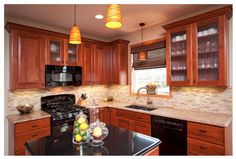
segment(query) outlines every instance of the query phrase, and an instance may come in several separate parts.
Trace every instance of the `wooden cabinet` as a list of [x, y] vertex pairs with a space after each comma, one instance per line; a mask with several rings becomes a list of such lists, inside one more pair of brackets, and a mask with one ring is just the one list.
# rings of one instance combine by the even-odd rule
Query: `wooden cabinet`
[[69, 41], [67, 36], [49, 35], [47, 35], [47, 43], [46, 60], [46, 64], [51, 65], [56, 65], [77, 66], [81, 66], [81, 60], [82, 62], [81, 55], [81, 45], [79, 45], [69, 44]]
[[97, 44], [85, 41], [85, 42], [82, 43], [82, 56], [83, 62], [82, 67], [83, 71], [83, 84], [86, 85], [99, 84], [103, 84], [103, 58], [104, 46], [100, 44]]
[[112, 42], [108, 45], [111, 45], [112, 62], [111, 67], [111, 84], [116, 84], [127, 85], [128, 83], [128, 43], [130, 42], [123, 40], [117, 40]]
[[114, 126], [115, 124], [114, 118], [115, 116], [115, 109], [113, 108], [106, 107], [104, 108], [99, 108], [99, 120], [107, 124], [112, 125]]
[[227, 86], [228, 82], [228, 20], [231, 16], [232, 8], [230, 7], [225, 7], [220, 9], [203, 14], [177, 22], [163, 26], [166, 30], [166, 34], [167, 76], [167, 84], [174, 86]]
[[156, 147], [152, 149], [143, 155], [146, 156], [155, 156], [159, 155], [159, 146]]
[[13, 155], [25, 155], [25, 150], [24, 145], [27, 141], [36, 139], [41, 138], [47, 136], [49, 136], [51, 132], [50, 125], [50, 118], [42, 118], [44, 119], [39, 119], [25, 122], [14, 124], [13, 123], [9, 123], [9, 138], [10, 154]]
[[10, 69], [11, 73], [11, 89], [28, 88], [41, 88], [45, 87], [44, 80], [45, 82], [45, 65], [77, 66], [82, 66], [83, 85], [112, 84], [128, 84], [128, 41], [122, 40], [117, 40], [110, 42], [105, 42], [84, 38], [82, 38], [82, 45], [73, 45], [68, 43], [69, 35], [49, 31], [13, 23], [7, 23], [6, 28], [10, 34], [10, 45], [11, 59], [10, 63], [11, 65]]
[[192, 71], [191, 73], [192, 70], [187, 68], [191, 68], [192, 61], [191, 50], [190, 35], [191, 33], [190, 26], [182, 26], [184, 27], [180, 27], [168, 30], [166, 34], [166, 38], [167, 44], [166, 43], [167, 49], [166, 47], [167, 55], [167, 80], [169, 84], [173, 86], [174, 85], [178, 86], [179, 85], [190, 85], [192, 77], [191, 78]]
[[13, 27], [9, 30], [10, 34], [10, 89], [35, 88], [40, 88], [44, 87], [44, 62], [45, 36], [38, 32], [30, 30], [14, 29], [14, 27]]
[[141, 133], [147, 135], [151, 135], [151, 128], [150, 119], [150, 115], [145, 114], [141, 113], [134, 112], [122, 110], [118, 110], [117, 108], [115, 118], [115, 126], [120, 127], [133, 131]]
[[231, 130], [231, 125], [228, 127], [224, 128], [210, 125], [188, 122], [187, 127], [187, 142], [188, 154], [195, 155], [231, 155], [232, 153], [232, 149], [231, 151], [232, 146], [231, 139], [232, 141]]

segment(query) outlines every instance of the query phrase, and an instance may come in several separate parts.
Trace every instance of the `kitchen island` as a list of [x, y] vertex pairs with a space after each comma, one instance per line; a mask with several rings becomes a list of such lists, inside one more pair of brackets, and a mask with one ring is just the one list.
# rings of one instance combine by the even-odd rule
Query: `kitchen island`
[[158, 155], [158, 148], [161, 143], [159, 139], [131, 131], [121, 128], [109, 125], [106, 126], [109, 130], [109, 135], [104, 140], [104, 145], [99, 147], [92, 146], [88, 143], [80, 145], [76, 145], [72, 143], [72, 131], [63, 134], [59, 137], [48, 136], [40, 139], [29, 141], [25, 143], [25, 148], [28, 155]]

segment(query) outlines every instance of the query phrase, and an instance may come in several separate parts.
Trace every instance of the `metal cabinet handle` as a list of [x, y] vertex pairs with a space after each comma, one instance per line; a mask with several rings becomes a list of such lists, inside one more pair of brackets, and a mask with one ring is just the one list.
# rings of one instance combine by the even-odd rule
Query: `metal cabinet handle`
[[38, 136], [38, 134], [33, 134], [30, 136], [34, 137]]
[[207, 133], [207, 130], [205, 130], [199, 129], [199, 132], [203, 133]]
[[206, 150], [207, 148], [208, 147], [200, 146], [201, 149]]

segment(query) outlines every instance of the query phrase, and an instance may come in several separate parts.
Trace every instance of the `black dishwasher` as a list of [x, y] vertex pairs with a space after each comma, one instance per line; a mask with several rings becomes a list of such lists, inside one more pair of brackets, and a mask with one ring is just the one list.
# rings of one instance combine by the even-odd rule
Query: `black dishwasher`
[[158, 116], [152, 116], [151, 119], [151, 135], [154, 137], [159, 138], [162, 142], [159, 147], [159, 151], [160, 155], [187, 155], [187, 122], [183, 120], [181, 120], [170, 118]]

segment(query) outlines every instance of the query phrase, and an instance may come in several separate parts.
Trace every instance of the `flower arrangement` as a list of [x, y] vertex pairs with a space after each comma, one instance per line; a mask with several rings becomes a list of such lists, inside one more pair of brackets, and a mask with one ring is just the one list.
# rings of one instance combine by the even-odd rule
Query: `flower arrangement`
[[157, 86], [156, 82], [149, 82], [146, 86], [146, 87], [148, 90], [148, 94], [155, 95], [156, 93], [156, 89], [158, 85]]

